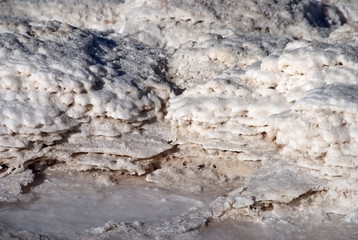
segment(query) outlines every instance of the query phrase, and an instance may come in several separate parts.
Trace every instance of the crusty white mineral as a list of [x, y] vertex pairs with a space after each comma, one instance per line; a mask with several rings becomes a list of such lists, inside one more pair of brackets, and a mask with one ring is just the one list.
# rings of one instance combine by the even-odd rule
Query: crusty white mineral
[[162, 111], [171, 93], [171, 89], [165, 79], [165, 53], [158, 49], [149, 49], [140, 44], [120, 38], [110, 38], [57, 22], [39, 23], [29, 23], [25, 21], [3, 18], [1, 24], [1, 51], [0, 66], [1, 90], [1, 111], [0, 115], [1, 129], [1, 156], [3, 167], [7, 167], [6, 173], [22, 171], [36, 159], [52, 159], [80, 164], [84, 168], [92, 168], [121, 170], [141, 174], [147, 171], [135, 163], [138, 159], [148, 159], [172, 147], [159, 137], [142, 134], [141, 127], [149, 121], [162, 119]]
[[[236, 82], [224, 79], [216, 79], [200, 84], [187, 90], [182, 94], [170, 100], [170, 105], [167, 116], [172, 122], [173, 131], [177, 136], [179, 142], [189, 142], [201, 144], [205, 148], [212, 149], [227, 150], [237, 152], [246, 152], [247, 160], [261, 152], [256, 148], [263, 148], [267, 151], [275, 150], [275, 146], [272, 146], [272, 138], [274, 137], [268, 121], [270, 115], [284, 111], [286, 106], [284, 99], [276, 96], [260, 97], [254, 90], [247, 86], [239, 84], [240, 79]], [[259, 158], [257, 155], [253, 160], [261, 159], [262, 153]]]
[[[118, 174], [140, 175], [133, 189], [146, 186], [144, 193], [154, 195], [163, 204], [169, 203], [165, 193], [182, 194], [182, 202], [193, 205], [167, 221], [141, 222], [146, 212], [131, 224], [120, 218], [106, 220], [86, 231], [77, 233], [80, 239], [156, 239], [223, 239], [211, 231], [211, 226], [223, 226], [224, 237], [261, 238], [268, 237], [255, 235], [258, 228], [270, 228], [272, 239], [302, 238], [321, 239], [327, 236], [355, 239], [358, 218], [358, 70], [358, 3], [350, 0], [217, 1], [107, 0], [74, 1], [42, 0], [0, 1], [0, 203], [10, 207], [6, 202], [31, 202], [33, 198], [49, 197], [41, 187], [63, 186], [68, 173], [86, 176], [99, 188], [118, 193], [114, 188], [131, 177]], [[41, 237], [41, 231], [16, 226], [14, 231], [2, 226], [0, 209], [0, 237], [16, 236]], [[235, 231], [241, 223], [252, 224], [249, 235], [237, 235]], [[319, 230], [327, 226], [342, 227], [325, 235]], [[304, 235], [308, 223], [314, 224], [312, 236]], [[153, 205], [153, 216], [162, 212], [158, 203]], [[140, 212], [134, 204], [127, 211]], [[62, 180], [54, 180], [53, 174], [61, 176]], [[15, 214], [19, 209], [12, 205]]]
[[286, 45], [290, 40], [289, 38], [281, 37], [274, 38], [268, 35], [255, 33], [255, 34], [238, 35], [234, 34], [224, 37], [218, 34], [207, 34], [196, 39], [196, 41], [190, 41], [184, 45], [174, 53], [169, 62], [169, 71], [175, 83], [184, 88], [194, 85], [196, 83], [206, 81], [216, 76], [226, 70], [240, 69], [244, 69], [272, 53], [279, 53]]

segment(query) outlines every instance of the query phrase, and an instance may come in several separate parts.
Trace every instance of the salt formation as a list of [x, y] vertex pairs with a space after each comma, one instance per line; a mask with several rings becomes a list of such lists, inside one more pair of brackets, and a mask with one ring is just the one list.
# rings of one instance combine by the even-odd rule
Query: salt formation
[[208, 34], [218, 34], [224, 37], [237, 33], [248, 33], [257, 32], [268, 33], [272, 35], [288, 35], [298, 39], [319, 40], [326, 36], [334, 29], [348, 22], [357, 21], [356, 12], [357, 8], [354, 1], [339, 1], [333, 0], [325, 2], [304, 0], [300, 1], [285, 0], [277, 1], [270, 0], [257, 2], [247, 1], [236, 1], [226, 0], [218, 2], [214, 1], [199, 1], [191, 0], [187, 1], [153, 0], [149, 1], [141, 0], [132, 1], [114, 0], [106, 0], [102, 1], [92, 0], [63, 1], [51, 0], [37, 2], [22, 0], [13, 0], [3, 4], [4, 12], [1, 14], [8, 15], [24, 16], [36, 20], [56, 20], [67, 23], [80, 28], [90, 28], [98, 30], [114, 30], [118, 33], [133, 37], [147, 44], [168, 48], [172, 47], [176, 48], [188, 41], [196, 41]]
[[[58, 22], [35, 24], [4, 18], [1, 24], [1, 115], [1, 158], [4, 174], [23, 171], [29, 165], [38, 160], [53, 160], [64, 161], [84, 169], [94, 168], [127, 171], [132, 174], [144, 174], [148, 165], [147, 160], [170, 148], [166, 141], [157, 136], [144, 133], [146, 122], [161, 118], [163, 108], [171, 93], [169, 85], [164, 78], [165, 62], [164, 53], [160, 50], [146, 48], [138, 43], [132, 43], [125, 39], [108, 38], [88, 31], [84, 31]], [[135, 162], [139, 159], [145, 159], [143, 164]]]
[[202, 206], [191, 209], [168, 221], [150, 225], [110, 221], [80, 236], [86, 238], [136, 237], [141, 238], [174, 237], [180, 234], [200, 232], [210, 221], [235, 220], [273, 225], [281, 223], [298, 228], [313, 219], [325, 224], [331, 220], [357, 222], [358, 172], [357, 82], [358, 70], [358, 7], [354, 1], [285, 0], [281, 1], [122, 1], [118, 0], [96, 1], [58, 1], [54, 0], [34, 1], [13, 0], [0, 2], [2, 13], [0, 28], [0, 132], [1, 196], [3, 201], [28, 200], [23, 192], [39, 172], [52, 164], [63, 163], [72, 170], [89, 171], [117, 171], [134, 175], [146, 175], [146, 180], [157, 185], [195, 194], [207, 194], [211, 197]]
[[243, 69], [260, 60], [270, 54], [281, 51], [290, 40], [289, 38], [281, 37], [274, 38], [265, 34], [253, 34], [239, 35], [233, 34], [226, 37], [216, 34], [209, 34], [198, 38], [195, 42], [190, 41], [184, 45], [174, 53], [169, 62], [169, 72], [175, 83], [184, 88], [191, 86], [199, 82], [205, 81], [216, 76], [226, 70]]
[[[268, 124], [268, 117], [274, 113], [278, 113], [286, 108], [280, 106], [281, 98], [273, 99], [269, 97], [263, 98], [257, 98], [248, 87], [223, 79], [216, 79], [187, 90], [181, 95], [171, 100], [168, 112], [168, 118], [172, 119], [172, 125], [178, 132], [179, 141], [199, 143], [205, 148], [243, 152], [247, 159], [250, 155], [250, 148], [259, 148], [260, 142], [264, 144], [268, 142], [267, 146], [262, 146], [266, 151], [270, 151], [269, 141], [265, 141], [273, 137]], [[182, 136], [181, 137], [181, 133], [186, 133]], [[256, 160], [260, 157], [253, 158]]]

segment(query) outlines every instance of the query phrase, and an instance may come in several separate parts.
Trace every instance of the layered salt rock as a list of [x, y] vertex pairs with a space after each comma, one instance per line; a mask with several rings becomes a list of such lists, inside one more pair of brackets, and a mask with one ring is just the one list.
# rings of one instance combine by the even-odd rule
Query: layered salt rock
[[161, 167], [145, 177], [147, 181], [155, 183], [160, 186], [167, 187], [184, 189], [185, 191], [196, 192], [203, 192], [212, 191], [213, 195], [225, 193], [229, 189], [237, 185], [237, 179], [241, 179], [252, 175], [260, 166], [260, 161], [244, 161], [248, 159], [245, 153], [214, 149], [204, 149], [200, 144], [184, 143], [176, 146], [171, 153], [162, 157]]
[[[299, 41], [290, 43], [278, 57], [274, 55], [264, 58], [259, 64], [255, 64], [248, 69], [245, 74], [239, 74], [249, 86], [254, 87], [261, 97], [277, 95], [286, 99], [288, 110], [268, 116], [268, 125], [273, 136], [271, 140], [277, 144], [278, 153], [263, 161], [262, 167], [245, 180], [244, 186], [230, 193], [228, 197], [222, 197], [211, 203], [215, 218], [221, 218], [227, 216], [240, 209], [239, 213], [252, 215], [256, 219], [260, 219], [268, 208], [275, 209], [272, 213], [277, 216], [288, 218], [289, 212], [293, 211], [311, 213], [319, 211], [323, 214], [337, 213], [346, 214], [348, 219], [356, 219], [357, 208], [352, 204], [358, 196], [357, 187], [357, 128], [356, 118], [357, 98], [357, 54], [356, 49], [348, 44], [343, 45], [339, 44], [334, 45], [323, 43], [311, 43]], [[284, 205], [289, 207], [281, 209]], [[256, 216], [257, 209], [260, 213]]]
[[167, 118], [171, 120], [173, 131], [179, 142], [189, 142], [201, 144], [205, 149], [214, 149], [225, 150], [244, 153], [243, 160], [258, 160], [265, 156], [258, 149], [265, 149], [266, 153], [275, 150], [275, 144], [271, 144], [274, 136], [268, 122], [269, 116], [275, 113], [281, 112], [287, 108], [284, 99], [277, 95], [272, 96], [262, 97], [256, 94], [254, 90], [244, 85], [225, 79], [216, 79], [200, 84], [187, 90], [181, 95], [171, 99], [169, 108]]
[[[357, 196], [356, 183], [356, 127], [355, 116], [357, 85], [357, 53], [354, 41], [338, 37], [337, 33], [331, 33], [333, 43], [301, 41], [282, 42], [282, 49], [277, 48], [266, 57], [262, 51], [257, 57], [258, 61], [242, 58], [253, 64], [248, 67], [240, 64], [239, 58], [234, 59], [232, 51], [224, 52], [220, 50], [224, 45], [226, 39], [210, 40], [211, 44], [200, 49], [190, 48], [181, 51], [190, 55], [197, 52], [202, 59], [194, 57], [192, 63], [187, 63], [183, 54], [175, 58], [177, 62], [171, 67], [175, 72], [176, 66], [181, 72], [180, 76], [189, 76], [178, 84], [186, 89], [182, 94], [171, 99], [167, 117], [171, 121], [174, 135], [180, 144], [190, 142], [201, 145], [205, 149], [217, 149], [241, 154], [240, 160], [262, 160], [262, 167], [245, 180], [244, 186], [235, 190], [226, 197], [219, 198], [212, 203], [213, 218], [218, 218], [244, 208], [258, 209], [263, 212], [265, 208], [298, 204], [307, 208], [306, 212], [315, 211], [319, 208], [324, 214], [341, 212], [347, 214], [357, 211], [351, 204]], [[190, 76], [190, 68], [195, 63], [202, 64], [203, 78]], [[207, 56], [206, 51], [216, 53], [224, 59], [221, 66], [218, 56], [215, 63]], [[344, 27], [341, 31], [351, 31], [350, 34], [355, 34], [354, 27]], [[312, 199], [311, 205], [300, 198]], [[166, 176], [163, 171], [154, 174]], [[204, 80], [214, 76], [218, 76], [211, 80]], [[259, 41], [252, 40], [259, 46]], [[256, 215], [249, 209], [250, 214]]]
[[[358, 162], [357, 161], [358, 134], [357, 125], [357, 96], [358, 90], [357, 85], [341, 84], [331, 84], [324, 87], [310, 91], [307, 96], [296, 103], [289, 112], [282, 113], [272, 117], [274, 126], [277, 130], [277, 135], [276, 142], [284, 146], [282, 153], [286, 155], [291, 156], [298, 165], [312, 170], [321, 178], [330, 179], [333, 186], [343, 189], [348, 189], [357, 191]], [[293, 129], [287, 126], [294, 122], [298, 128]]]
[[[288, 102], [293, 103], [289, 110], [272, 116], [270, 126], [277, 130], [275, 142], [283, 147], [280, 153], [286, 156], [290, 155], [299, 166], [315, 169], [320, 178], [325, 178], [329, 176], [336, 176], [347, 177], [348, 183], [355, 178], [355, 159], [357, 154], [355, 144], [356, 124], [354, 120], [356, 104], [358, 65], [357, 50], [348, 44], [344, 45], [338, 44], [334, 45], [322, 43], [293, 42], [288, 45], [280, 56], [276, 57], [263, 59], [260, 71], [248, 70], [246, 76], [255, 76], [256, 83], [273, 84], [275, 89], [286, 97]], [[342, 172], [349, 172], [348, 176]], [[292, 127], [293, 122], [296, 127]]]
[[[41, 160], [54, 159], [65, 162], [76, 169], [106, 169], [139, 174], [149, 173], [152, 159], [159, 160], [154, 167], [161, 167], [147, 176], [147, 180], [162, 185], [194, 191], [217, 188], [226, 193], [201, 210], [178, 217], [154, 230], [175, 234], [194, 230], [206, 224], [207, 220], [250, 216], [254, 221], [275, 218], [289, 219], [294, 214], [311, 212], [324, 219], [330, 214], [343, 214], [349, 220], [356, 220], [357, 178], [357, 75], [357, 5], [350, 0], [308, 1], [140, 1], [58, 1], [54, 0], [34, 1], [13, 0], [0, 3], [3, 15], [27, 17], [35, 22], [3, 19], [0, 27], [1, 143], [0, 153], [2, 173], [12, 173], [0, 181], [0, 185], [5, 201], [15, 201], [16, 197], [34, 177], [25, 167]], [[79, 27], [110, 31], [103, 33], [81, 30], [58, 22], [40, 23], [36, 20], [59, 20]], [[146, 44], [168, 49], [168, 56], [161, 50], [148, 48], [127, 38], [114, 37], [118, 34], [130, 36]], [[103, 231], [130, 231], [127, 224], [108, 224]], [[180, 87], [178, 96], [172, 95], [164, 72], [169, 72], [171, 81]], [[232, 179], [236, 189], [230, 191], [225, 177]], [[177, 145], [171, 153], [161, 154], [172, 147], [167, 141]], [[166, 69], [166, 56], [170, 62]]]
[[0, 118], [0, 155], [3, 172], [23, 171], [30, 163], [43, 159], [54, 159], [76, 165], [81, 165], [85, 169], [95, 168], [128, 171], [132, 174], [142, 174], [146, 172], [147, 162], [142, 167], [139, 159], [149, 159], [172, 147], [157, 134], [154, 135], [147, 123], [155, 119], [161, 119], [164, 105], [172, 92], [166, 80], [164, 71], [166, 64], [165, 53], [157, 49], [149, 49], [126, 38], [112, 38], [57, 22], [33, 23], [26, 21], [2, 18], [0, 25], [0, 98], [1, 109]]

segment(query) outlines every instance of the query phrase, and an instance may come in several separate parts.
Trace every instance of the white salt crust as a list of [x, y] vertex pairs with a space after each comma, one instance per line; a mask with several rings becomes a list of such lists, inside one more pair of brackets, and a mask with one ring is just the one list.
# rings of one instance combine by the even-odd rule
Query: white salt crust
[[285, 109], [285, 104], [280, 103], [285, 100], [276, 96], [272, 97], [257, 97], [253, 90], [246, 86], [224, 79], [214, 79], [186, 91], [181, 95], [170, 100], [170, 105], [167, 116], [172, 122], [173, 131], [177, 136], [179, 142], [190, 142], [202, 144], [204, 148], [244, 152], [249, 161], [251, 156], [255, 160], [260, 160], [261, 153], [255, 149], [259, 146], [267, 151], [272, 151], [276, 149], [272, 142], [273, 135], [271, 129], [268, 125], [268, 120], [270, 115], [281, 112]]
[[280, 52], [290, 40], [289, 38], [281, 37], [274, 38], [265, 34], [257, 34], [252, 34], [238, 35], [234, 34], [224, 38], [223, 36], [216, 34], [207, 35], [200, 37], [194, 42], [189, 42], [177, 50], [172, 56], [169, 62], [169, 72], [173, 81], [181, 87], [186, 88], [215, 77], [223, 71], [231, 69], [244, 69], [270, 54]]
[[[267, 206], [268, 202], [290, 204], [297, 201], [307, 208], [318, 208], [325, 214], [331, 212], [349, 214], [352, 219], [356, 219], [357, 209], [353, 203], [357, 195], [357, 132], [356, 125], [358, 53], [352, 41], [337, 43], [291, 41], [287, 45], [248, 67], [242, 66], [235, 66], [238, 70], [228, 70], [212, 63], [208, 60], [207, 68], [211, 76], [217, 75], [215, 79], [201, 80], [195, 84], [182, 87], [188, 87], [181, 95], [171, 98], [167, 118], [172, 124], [173, 133], [177, 143], [191, 142], [202, 145], [204, 149], [216, 149], [243, 153], [243, 160], [262, 161], [262, 167], [246, 179], [244, 186], [233, 192], [237, 199], [245, 198], [254, 199], [251, 206]], [[248, 206], [237, 201], [231, 197], [217, 199], [214, 205], [215, 212], [214, 217], [221, 218]], [[306, 195], [313, 195], [314, 203], [308, 206], [299, 199]], [[204, 50], [192, 48], [187, 52], [199, 52]], [[181, 72], [190, 74], [189, 63], [187, 71], [181, 68]]]
[[[163, 50], [150, 49], [127, 39], [109, 38], [57, 22], [39, 23], [29, 23], [25, 21], [3, 18], [0, 26], [1, 50], [0, 63], [0, 97], [0, 140], [1, 150], [0, 155], [8, 173], [12, 171], [21, 171], [35, 159], [56, 157], [56, 161], [79, 162], [101, 169], [105, 168], [126, 171], [127, 162], [130, 174], [144, 174], [144, 169], [132, 167], [134, 160], [150, 158], [172, 147], [158, 137], [146, 136], [139, 127], [147, 121], [161, 117], [165, 102], [172, 92], [165, 78], [165, 62]], [[99, 154], [111, 154], [112, 165], [102, 163], [94, 164]], [[78, 152], [87, 156], [78, 161], [75, 156]], [[131, 159], [123, 161], [123, 157]]]
[[[257, 2], [251, 1], [237, 1], [225, 0], [220, 2], [212, 1], [199, 1], [191, 0], [187, 1], [153, 0], [136, 0], [132, 1], [112, 0], [99, 1], [95, 0], [66, 0], [62, 1], [52, 0], [33, 1], [19, 0], [14, 0], [3, 4], [4, 11], [3, 15], [26, 17], [35, 20], [55, 20], [67, 23], [80, 28], [89, 28], [104, 31], [113, 29], [117, 33], [133, 37], [147, 44], [162, 47], [172, 47], [176, 48], [190, 40], [196, 41], [208, 34], [217, 34], [226, 37], [234, 33], [250, 33], [255, 31], [277, 35], [289, 35], [298, 39], [313, 40], [321, 40], [333, 30], [344, 23], [357, 21], [357, 7], [352, 0], [329, 0], [322, 4], [306, 0], [297, 2], [286, 0], [277, 1], [269, 0]], [[315, 18], [314, 14], [323, 15]], [[320, 7], [317, 11], [314, 7]]]
[[[205, 192], [218, 188], [226, 194], [199, 209], [193, 209], [155, 228], [111, 222], [93, 230], [93, 234], [105, 238], [122, 232], [135, 231], [153, 236], [191, 232], [205, 225], [209, 219], [246, 219], [256, 222], [266, 223], [273, 219], [285, 221], [295, 215], [298, 221], [308, 221], [312, 214], [319, 221], [327, 220], [331, 215], [344, 217], [345, 221], [357, 222], [358, 170], [358, 125], [357, 121], [358, 65], [357, 35], [358, 7], [353, 1], [236, 1], [115, 1], [57, 1], [53, 0], [33, 1], [14, 0], [0, 3], [3, 10], [0, 27], [0, 164], [2, 177], [0, 181], [1, 201], [10, 202], [25, 198], [21, 192], [34, 179], [34, 173], [53, 160], [64, 162], [71, 168], [84, 171], [100, 170], [115, 171], [136, 175], [146, 175], [146, 180], [161, 186], [183, 189], [190, 192]], [[58, 20], [44, 23], [40, 20]]]

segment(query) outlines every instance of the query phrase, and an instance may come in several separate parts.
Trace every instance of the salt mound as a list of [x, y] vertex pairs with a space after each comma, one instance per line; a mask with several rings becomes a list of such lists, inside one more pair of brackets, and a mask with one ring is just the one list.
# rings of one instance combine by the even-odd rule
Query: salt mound
[[358, 69], [357, 64], [357, 50], [352, 46], [346, 44], [342, 45], [338, 44], [334, 45], [320, 42], [313, 43], [305, 41], [295, 41], [288, 43], [281, 54], [273, 54], [267, 57], [263, 58], [261, 62], [252, 66], [246, 71], [244, 79], [246, 83], [258, 89], [262, 95], [269, 95], [273, 92], [282, 94], [286, 97], [287, 101], [292, 103], [303, 97], [307, 91], [333, 83], [339, 83], [356, 84], [357, 81], [355, 77]]
[[23, 171], [26, 166], [41, 159], [54, 159], [80, 165], [85, 168], [114, 169], [140, 174], [145, 173], [146, 169], [135, 162], [139, 159], [148, 159], [172, 147], [159, 137], [144, 133], [146, 122], [161, 118], [163, 109], [171, 93], [170, 87], [165, 80], [165, 52], [158, 49], [149, 49], [131, 40], [123, 38], [112, 38], [92, 32], [79, 29], [59, 22], [33, 23], [26, 21], [2, 18], [0, 25], [0, 106], [2, 110], [0, 114], [0, 154], [2, 167], [6, 172]]

